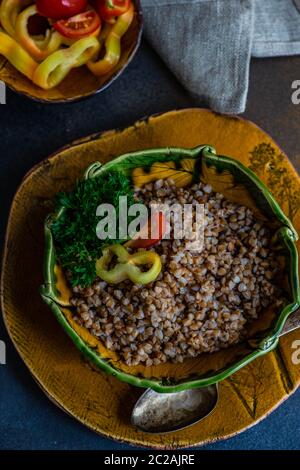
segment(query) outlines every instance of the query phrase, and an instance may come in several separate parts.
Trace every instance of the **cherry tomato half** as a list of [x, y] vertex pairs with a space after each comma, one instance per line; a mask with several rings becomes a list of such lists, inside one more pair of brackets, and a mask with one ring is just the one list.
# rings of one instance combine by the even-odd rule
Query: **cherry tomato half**
[[53, 26], [61, 35], [67, 38], [74, 39], [85, 37], [90, 35], [100, 28], [101, 24], [101, 20], [97, 13], [93, 10], [89, 10], [85, 12], [67, 19], [56, 22]]
[[86, 0], [36, 0], [37, 11], [38, 11], [40, 15], [53, 19], [57, 20], [62, 19], [69, 18], [82, 12], [86, 9], [88, 1]]
[[119, 16], [127, 12], [130, 6], [131, 2], [131, 0], [96, 0], [95, 5], [96, 3], [96, 9], [104, 21], [109, 21], [113, 18], [117, 16]]
[[[153, 246], [161, 241], [164, 236], [166, 232], [166, 222], [164, 214], [162, 212], [158, 212], [153, 214], [151, 219], [150, 217], [145, 227], [142, 228], [135, 238], [134, 238], [125, 244], [126, 247], [135, 248], [148, 248]], [[151, 238], [151, 234], [155, 233], [155, 238]], [[152, 219], [152, 223], [155, 225], [150, 224]]]

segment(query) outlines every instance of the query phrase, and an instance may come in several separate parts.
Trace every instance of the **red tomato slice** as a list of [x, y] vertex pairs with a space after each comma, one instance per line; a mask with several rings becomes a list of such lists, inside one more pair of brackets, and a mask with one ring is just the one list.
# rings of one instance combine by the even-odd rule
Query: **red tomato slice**
[[55, 23], [53, 26], [59, 33], [65, 37], [72, 39], [77, 39], [88, 36], [95, 32], [101, 26], [101, 22], [100, 18], [97, 13], [93, 10], [89, 10], [85, 12], [65, 20], [61, 20]]
[[[145, 227], [143, 227], [139, 233], [133, 239], [126, 243], [126, 247], [135, 248], [148, 248], [153, 246], [161, 241], [165, 234], [166, 230], [166, 222], [164, 214], [161, 212], [154, 213], [153, 222], [154, 225], [151, 225], [151, 218], [149, 218], [148, 223]], [[155, 238], [151, 238], [151, 233], [155, 233]]]
[[40, 15], [56, 20], [68, 18], [78, 14], [82, 12], [86, 9], [87, 5], [87, 0], [36, 0], [37, 9]]
[[130, 6], [131, 2], [131, 0], [96, 0], [96, 9], [104, 21], [109, 21], [113, 18], [117, 16], [119, 16], [127, 12]]

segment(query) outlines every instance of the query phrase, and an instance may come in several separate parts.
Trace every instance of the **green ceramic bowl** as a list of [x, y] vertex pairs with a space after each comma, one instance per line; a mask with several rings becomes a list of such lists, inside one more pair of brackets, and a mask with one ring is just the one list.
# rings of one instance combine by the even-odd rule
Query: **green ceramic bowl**
[[67, 282], [56, 257], [54, 242], [51, 231], [51, 224], [54, 218], [60, 217], [64, 206], [55, 214], [50, 214], [45, 223], [45, 282], [41, 289], [41, 294], [44, 300], [50, 307], [60, 323], [80, 351], [99, 368], [123, 381], [139, 387], [151, 388], [159, 392], [175, 392], [197, 387], [203, 387], [221, 381], [258, 357], [267, 353], [276, 347], [280, 333], [289, 315], [300, 307], [300, 294], [298, 272], [298, 256], [295, 242], [298, 236], [292, 224], [282, 211], [270, 192], [254, 173], [239, 162], [231, 158], [217, 155], [211, 146], [200, 146], [194, 149], [166, 148], [141, 151], [121, 156], [102, 166], [98, 161], [90, 166], [85, 173], [85, 178], [93, 178], [112, 169], [122, 172], [131, 178], [136, 186], [141, 186], [160, 177], [166, 178], [171, 175], [177, 185], [183, 187], [200, 180], [212, 186], [213, 190], [221, 192], [231, 201], [246, 205], [253, 210], [257, 218], [267, 223], [273, 233], [272, 244], [277, 253], [281, 267], [280, 282], [284, 290], [287, 301], [280, 311], [273, 306], [263, 310], [258, 319], [248, 326], [247, 341], [212, 354], [202, 354], [198, 358], [188, 359], [181, 364], [168, 363], [158, 366], [147, 367], [143, 366], [130, 367], [123, 363], [117, 355], [109, 351], [85, 329], [77, 325], [73, 320], [73, 312], [69, 302], [70, 292]]

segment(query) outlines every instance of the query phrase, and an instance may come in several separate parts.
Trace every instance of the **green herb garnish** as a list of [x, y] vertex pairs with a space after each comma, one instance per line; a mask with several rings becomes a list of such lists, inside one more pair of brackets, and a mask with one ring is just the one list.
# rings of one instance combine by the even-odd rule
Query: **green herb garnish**
[[[62, 267], [70, 273], [70, 281], [73, 286], [77, 286], [86, 287], [92, 285], [96, 278], [95, 261], [102, 255], [102, 248], [108, 244], [108, 241], [98, 239], [96, 232], [96, 227], [100, 219], [96, 215], [96, 211], [99, 204], [106, 203], [112, 204], [116, 208], [117, 221], [118, 217], [119, 196], [127, 196], [129, 206], [135, 203], [133, 187], [129, 179], [123, 173], [117, 172], [105, 172], [105, 173], [93, 178], [77, 182], [74, 190], [69, 193], [61, 193], [57, 196], [56, 203], [56, 209], [65, 208], [57, 219], [52, 222], [51, 229], [54, 237], [56, 250]], [[109, 244], [119, 243], [123, 240], [109, 240]]]

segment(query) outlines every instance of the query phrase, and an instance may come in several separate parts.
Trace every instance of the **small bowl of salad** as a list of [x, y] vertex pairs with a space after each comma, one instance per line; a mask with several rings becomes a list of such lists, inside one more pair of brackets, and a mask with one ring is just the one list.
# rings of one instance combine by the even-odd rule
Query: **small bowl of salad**
[[88, 97], [106, 89], [124, 70], [134, 56], [139, 46], [141, 40], [143, 21], [140, 0], [0, 0], [0, 79], [10, 88], [35, 100], [47, 103], [72, 102]]

